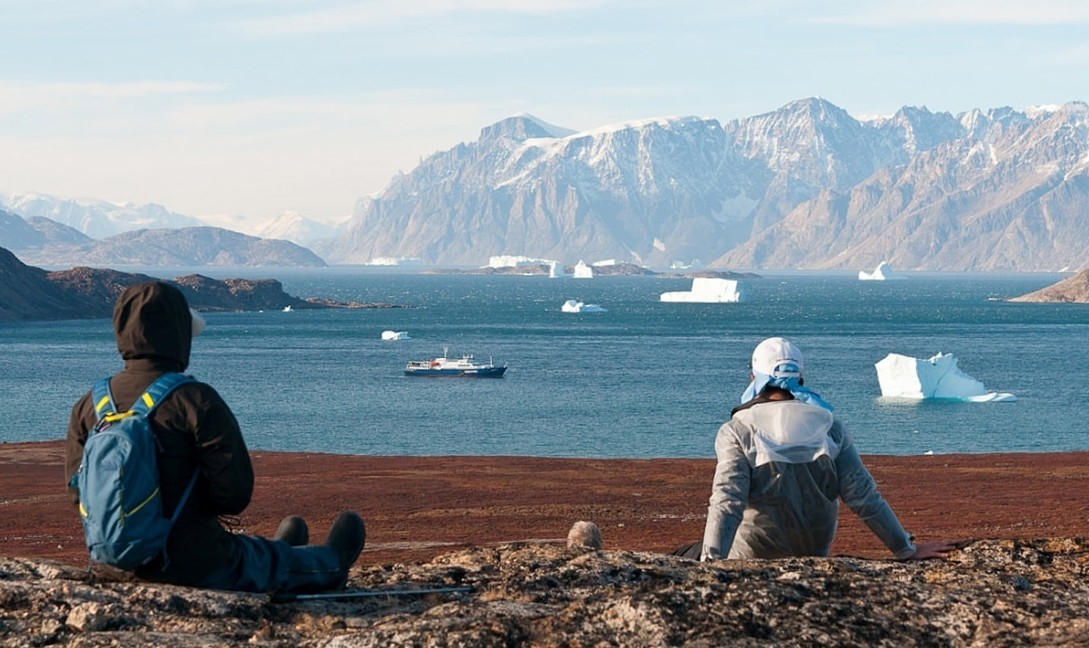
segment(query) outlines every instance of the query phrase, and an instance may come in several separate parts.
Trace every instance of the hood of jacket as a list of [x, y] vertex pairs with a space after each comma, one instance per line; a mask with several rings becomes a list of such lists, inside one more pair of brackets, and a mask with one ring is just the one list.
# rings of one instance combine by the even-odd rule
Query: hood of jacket
[[119, 353], [126, 362], [140, 360], [162, 369], [181, 372], [185, 370], [189, 363], [192, 339], [192, 318], [187, 301], [179, 289], [167, 283], [157, 281], [132, 285], [125, 290], [116, 302], [113, 313], [113, 324]]
[[835, 441], [829, 435], [834, 422], [834, 415], [823, 407], [795, 400], [782, 400], [760, 403], [737, 412], [733, 417], [752, 431], [752, 445], [748, 448], [753, 465], [757, 466], [772, 462], [803, 463], [813, 461], [823, 455], [835, 460], [839, 450]]

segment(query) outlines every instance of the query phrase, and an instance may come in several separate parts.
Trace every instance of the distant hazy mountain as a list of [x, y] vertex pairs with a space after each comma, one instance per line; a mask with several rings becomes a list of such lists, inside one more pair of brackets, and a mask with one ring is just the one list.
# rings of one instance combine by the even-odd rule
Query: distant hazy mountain
[[717, 267], [788, 268], [869, 268], [884, 260], [899, 269], [972, 270], [1053, 270], [1084, 265], [1089, 241], [1089, 126], [1084, 102], [1022, 113], [1008, 108], [951, 115], [907, 106], [888, 118], [858, 120], [826, 100], [797, 100], [773, 112], [726, 123], [692, 117], [648, 120], [575, 133], [555, 128], [527, 115], [507, 119], [482, 130], [479, 140], [432, 155], [407, 175], [398, 176], [379, 196], [360, 200], [345, 233], [313, 247], [330, 262], [361, 263], [380, 257], [421, 258], [425, 263], [482, 264], [492, 255], [520, 255], [564, 261], [610, 259], [657, 266], [699, 260]]
[[23, 248], [14, 250], [24, 262], [40, 265], [145, 266], [195, 267], [200, 266], [290, 266], [323, 267], [325, 262], [309, 250], [288, 241], [262, 239], [219, 228], [207, 227], [193, 227], [176, 229], [136, 230], [100, 240], [88, 240], [75, 244], [54, 243], [38, 248]]
[[341, 231], [344, 227], [320, 222], [303, 217], [296, 212], [287, 211], [265, 224], [254, 233], [261, 238], [286, 240], [305, 246], [320, 240], [332, 238]]
[[72, 228], [92, 238], [102, 238], [137, 229], [194, 227], [205, 225], [196, 218], [172, 212], [157, 204], [135, 205], [131, 203], [120, 205], [97, 199], [70, 199], [42, 194], [22, 193], [0, 193], [0, 207], [25, 218], [44, 217]]

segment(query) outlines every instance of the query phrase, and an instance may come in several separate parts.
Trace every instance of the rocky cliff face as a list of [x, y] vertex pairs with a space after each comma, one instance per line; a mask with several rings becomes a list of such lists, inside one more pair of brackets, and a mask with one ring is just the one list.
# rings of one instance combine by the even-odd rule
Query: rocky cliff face
[[510, 254], [567, 261], [609, 259], [666, 265], [672, 259], [717, 257], [723, 241], [736, 242], [748, 237], [750, 165], [727, 146], [725, 133], [717, 121], [692, 118], [661, 119], [564, 136], [525, 115], [483, 129], [480, 140], [431, 156], [409, 175], [397, 177], [379, 198], [360, 201], [346, 233], [314, 249], [332, 262], [361, 263], [379, 257], [415, 257], [426, 263], [483, 264], [491, 255]]
[[[356, 567], [348, 587], [372, 593], [358, 598], [273, 602], [267, 596], [205, 591], [137, 583], [106, 582], [59, 563], [0, 557], [0, 645], [138, 646], [396, 646], [405, 645], [480, 646], [633, 645], [920, 646], [964, 646], [1085, 645], [1089, 638], [1089, 545], [1084, 539], [979, 540], [946, 559], [916, 564], [845, 557], [703, 563], [657, 554], [588, 550], [524, 544], [466, 550], [441, 556], [429, 563]], [[469, 592], [422, 595], [373, 595], [390, 590], [467, 587]]]
[[692, 117], [649, 120], [576, 133], [559, 131], [525, 115], [483, 129], [479, 139], [431, 156], [410, 173], [397, 177], [381, 195], [359, 201], [347, 232], [314, 248], [331, 262], [358, 263], [381, 257], [421, 258], [425, 263], [483, 264], [490, 255], [508, 254], [555, 259], [562, 262], [611, 258], [646, 265], [698, 260], [720, 267], [771, 268], [866, 268], [888, 260], [895, 268], [941, 270], [1053, 270], [1080, 266], [1089, 226], [1081, 216], [1089, 206], [1089, 106], [1074, 102], [1054, 110], [1019, 112], [1007, 108], [950, 115], [907, 106], [888, 118], [861, 121], [822, 99], [804, 99], [769, 113], [726, 123]]
[[791, 259], [796, 267], [823, 268], [871, 267], [884, 260], [899, 268], [923, 270], [1053, 271], [1066, 267], [1083, 267], [1089, 235], [1089, 222], [1082, 216], [1089, 207], [1089, 106], [1070, 103], [1060, 109], [1031, 118], [1011, 111], [972, 112], [961, 116], [964, 136], [943, 142], [899, 165], [886, 166], [845, 190], [828, 186], [813, 198], [797, 204], [781, 221], [755, 233], [750, 240], [722, 256], [715, 265], [768, 267], [780, 259]]

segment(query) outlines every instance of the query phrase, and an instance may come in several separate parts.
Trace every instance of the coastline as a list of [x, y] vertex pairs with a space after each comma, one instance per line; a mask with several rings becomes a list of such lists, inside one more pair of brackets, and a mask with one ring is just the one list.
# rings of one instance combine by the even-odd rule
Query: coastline
[[[271, 536], [282, 517], [296, 513], [308, 519], [314, 539], [320, 542], [338, 511], [357, 509], [367, 520], [369, 542], [357, 566], [393, 563], [419, 563], [456, 550], [515, 542], [564, 543], [568, 529], [577, 520], [592, 520], [601, 527], [605, 549], [664, 553], [701, 537], [714, 464], [713, 459], [579, 459], [503, 456], [363, 456], [251, 451], [257, 478], [253, 500], [239, 520], [239, 531]], [[1083, 493], [1089, 492], [1089, 451], [1053, 453], [963, 454], [916, 456], [867, 455], [863, 458], [903, 525], [920, 540], [1018, 539], [1089, 536], [1089, 510]], [[87, 564], [78, 519], [65, 498], [62, 441], [0, 444], [0, 555], [52, 559], [78, 567]], [[844, 508], [832, 554], [869, 558], [891, 557], [860, 520]]]

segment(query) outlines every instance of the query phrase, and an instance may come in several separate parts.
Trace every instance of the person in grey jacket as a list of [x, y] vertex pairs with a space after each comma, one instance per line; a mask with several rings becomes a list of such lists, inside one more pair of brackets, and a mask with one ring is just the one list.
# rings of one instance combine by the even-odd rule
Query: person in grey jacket
[[[715, 444], [717, 462], [699, 560], [827, 556], [836, 532], [840, 498], [862, 520], [898, 559], [921, 559], [942, 557], [957, 545], [949, 541], [915, 544], [877, 488], [841, 421], [833, 415], [831, 406], [804, 385], [802, 352], [793, 344], [782, 338], [768, 338], [755, 347], [752, 360], [752, 380], [730, 420], [720, 427]], [[695, 558], [695, 544], [679, 554]]]

